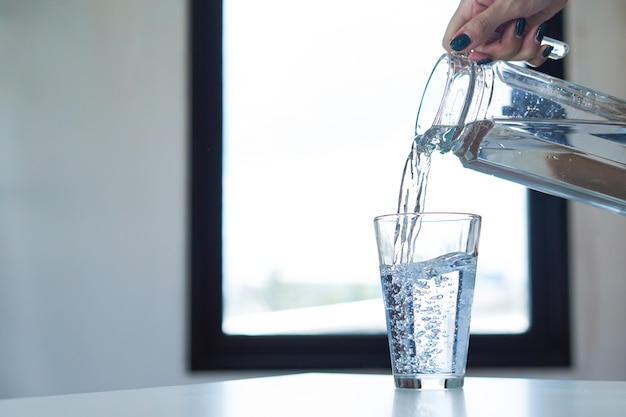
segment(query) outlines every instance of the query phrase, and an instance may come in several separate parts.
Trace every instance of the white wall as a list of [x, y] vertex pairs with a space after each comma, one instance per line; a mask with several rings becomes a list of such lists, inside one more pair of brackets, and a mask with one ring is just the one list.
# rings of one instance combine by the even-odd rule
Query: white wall
[[[572, 257], [571, 267], [574, 284], [574, 308], [576, 359], [575, 377], [599, 379], [615, 379], [626, 380], [626, 266], [626, 217], [609, 213], [578, 204], [572, 204], [572, 213], [570, 220], [572, 235], [571, 243]], [[626, 56], [623, 52], [623, 44], [626, 39], [626, 3], [622, 0], [605, 0], [597, 2], [582, 0], [569, 0], [567, 29], [572, 50], [567, 69], [571, 81], [626, 99], [626, 84], [624, 76]], [[623, 183], [626, 188], [626, 176]]]
[[0, 397], [164, 384], [184, 380], [185, 201], [186, 116], [185, 111], [185, 0], [4, 0], [0, 1], [0, 249]]
[[[185, 70], [185, 0], [1, 0], [0, 5], [0, 277], [0, 397], [24, 396], [197, 382], [185, 372], [185, 294], [186, 283], [185, 194], [186, 133]], [[509, 370], [506, 375], [558, 376], [601, 379], [626, 379], [626, 330], [625, 276], [626, 218], [573, 204], [572, 225], [572, 260], [576, 366], [570, 371]], [[622, 0], [604, 1], [600, 3], [570, 0], [572, 55], [567, 59], [571, 79], [626, 98], [620, 67], [625, 65], [619, 42], [623, 41], [626, 15]], [[209, 379], [233, 376], [211, 374]]]

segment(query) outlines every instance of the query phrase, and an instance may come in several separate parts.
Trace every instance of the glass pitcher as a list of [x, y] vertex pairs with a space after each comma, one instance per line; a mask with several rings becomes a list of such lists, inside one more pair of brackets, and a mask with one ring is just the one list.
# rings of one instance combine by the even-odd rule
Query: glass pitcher
[[612, 96], [561, 80], [513, 63], [498, 61], [485, 65], [479, 65], [464, 56], [444, 54], [435, 65], [422, 96], [416, 124], [416, 142], [444, 153], [453, 152], [465, 167], [519, 183], [535, 190], [586, 203], [622, 214], [626, 214], [626, 101]]

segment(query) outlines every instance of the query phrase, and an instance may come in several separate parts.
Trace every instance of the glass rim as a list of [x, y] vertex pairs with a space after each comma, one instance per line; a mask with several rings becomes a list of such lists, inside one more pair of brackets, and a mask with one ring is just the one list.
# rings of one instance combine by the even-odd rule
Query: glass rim
[[474, 220], [481, 220], [482, 216], [477, 214], [465, 212], [452, 212], [434, 211], [432, 212], [422, 212], [394, 213], [379, 215], [374, 218], [374, 222], [380, 222], [392, 220], [396, 221], [401, 218], [421, 218], [427, 221], [451, 221]]
[[454, 113], [457, 117], [452, 120], [443, 120], [442, 113], [446, 104], [445, 98], [453, 84], [465, 84], [457, 78], [457, 74], [461, 68], [469, 68], [467, 84], [461, 91], [465, 91], [465, 97], [471, 97], [473, 93], [474, 85], [476, 63], [472, 61], [465, 55], [457, 53], [443, 53], [436, 62], [428, 78], [423, 90], [415, 122], [415, 134], [422, 134], [428, 130], [433, 124], [443, 124], [448, 125], [461, 124], [470, 105], [470, 100], [465, 99], [463, 106]]

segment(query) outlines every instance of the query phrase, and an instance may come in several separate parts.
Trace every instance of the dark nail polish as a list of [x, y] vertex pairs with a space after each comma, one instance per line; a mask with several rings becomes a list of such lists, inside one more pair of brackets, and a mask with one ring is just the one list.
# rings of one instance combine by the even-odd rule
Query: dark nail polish
[[477, 62], [478, 65], [485, 65], [490, 63], [494, 61], [493, 60], [489, 58], [484, 58], [478, 61]]
[[547, 23], [544, 23], [540, 25], [537, 31], [535, 36], [535, 40], [537, 43], [541, 43], [541, 41], [542, 41], [547, 27]]
[[542, 55], [545, 59], [546, 58], [549, 56], [553, 49], [553, 46], [547, 46], [542, 53]]
[[523, 35], [526, 24], [526, 19], [524, 18], [519, 18], [516, 22], [515, 29], [515, 33], [518, 38], [523, 36], [521, 35]]
[[461, 34], [453, 39], [450, 43], [450, 48], [454, 50], [455, 51], [461, 51], [467, 47], [471, 42], [471, 38], [466, 34]]

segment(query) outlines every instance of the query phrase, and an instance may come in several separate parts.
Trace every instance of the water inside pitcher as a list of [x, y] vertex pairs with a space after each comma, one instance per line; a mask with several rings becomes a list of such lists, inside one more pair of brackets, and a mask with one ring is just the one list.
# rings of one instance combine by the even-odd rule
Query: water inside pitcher
[[610, 95], [568, 82], [513, 63], [499, 61], [486, 65], [479, 65], [460, 55], [444, 54], [435, 65], [423, 94], [416, 123], [416, 133], [425, 146], [431, 146], [443, 153], [451, 152], [457, 156], [465, 167], [519, 183], [541, 192], [582, 202], [622, 214], [626, 214], [626, 101]]

